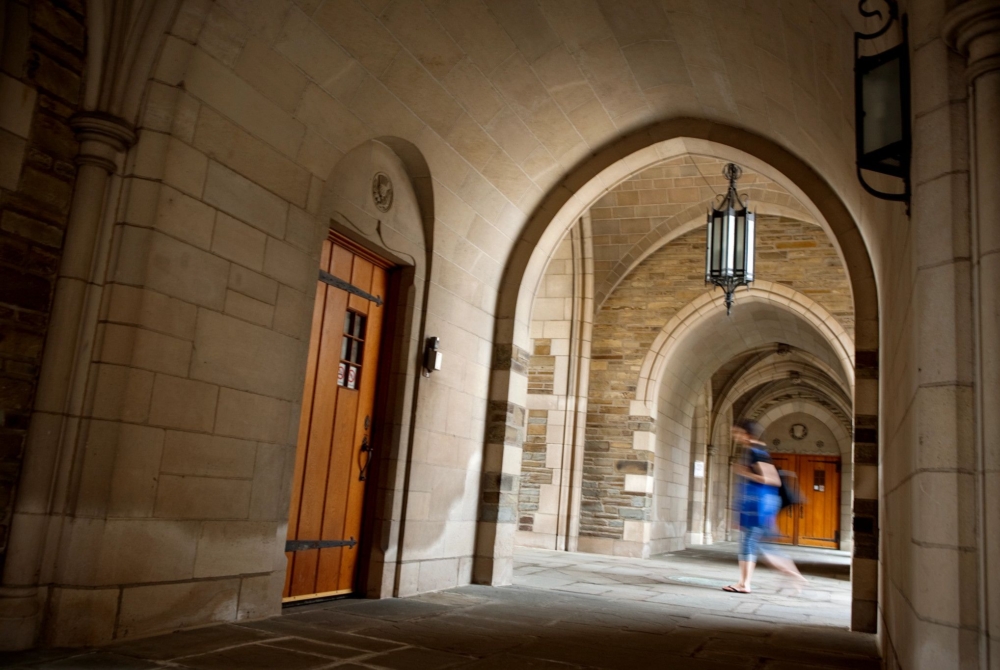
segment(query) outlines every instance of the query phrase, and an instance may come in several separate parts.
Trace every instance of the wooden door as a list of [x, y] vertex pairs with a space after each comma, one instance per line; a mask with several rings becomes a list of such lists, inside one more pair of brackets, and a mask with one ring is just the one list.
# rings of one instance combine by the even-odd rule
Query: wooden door
[[799, 512], [797, 544], [808, 546], [838, 548], [839, 544], [840, 493], [840, 479], [839, 456], [827, 456], [799, 455], [798, 475], [800, 483], [800, 489], [806, 501], [804, 505], [799, 506]]
[[[770, 541], [783, 544], [793, 544], [795, 540], [795, 533], [798, 510], [794, 505], [780, 511], [777, 516], [776, 522], [778, 534]], [[780, 471], [797, 472], [797, 457], [793, 454], [772, 454], [773, 465]]]
[[793, 506], [779, 512], [777, 519], [778, 536], [772, 541], [779, 543], [832, 548], [839, 548], [840, 496], [840, 456], [773, 453], [771, 457], [777, 469], [792, 472], [796, 477], [798, 490], [805, 501], [802, 505]]
[[378, 357], [384, 307], [362, 295], [385, 297], [388, 263], [344, 239], [331, 235], [322, 248], [320, 280], [317, 286], [298, 440], [286, 549], [288, 563], [283, 597], [288, 601], [350, 593], [354, 590], [368, 462], [372, 455], [370, 441]]

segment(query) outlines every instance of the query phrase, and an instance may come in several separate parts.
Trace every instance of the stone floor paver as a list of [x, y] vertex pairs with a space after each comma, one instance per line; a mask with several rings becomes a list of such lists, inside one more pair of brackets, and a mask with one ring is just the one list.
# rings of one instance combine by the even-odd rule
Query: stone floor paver
[[226, 668], [376, 669], [567, 670], [574, 668], [624, 668], [649, 667], [685, 670], [720, 670], [724, 668], [828, 670], [874, 670], [880, 667], [873, 636], [848, 632], [850, 600], [849, 557], [843, 553], [795, 549], [792, 553], [811, 582], [799, 596], [775, 572], [760, 570], [754, 578], [754, 594], [730, 594], [720, 590], [737, 575], [734, 546], [726, 544], [687, 550], [646, 560], [528, 549], [518, 549], [513, 587], [470, 586], [406, 599], [374, 600], [348, 599], [288, 608], [282, 616], [262, 621], [223, 625], [113, 644], [97, 650], [42, 650], [0, 657], [0, 667], [71, 669]]

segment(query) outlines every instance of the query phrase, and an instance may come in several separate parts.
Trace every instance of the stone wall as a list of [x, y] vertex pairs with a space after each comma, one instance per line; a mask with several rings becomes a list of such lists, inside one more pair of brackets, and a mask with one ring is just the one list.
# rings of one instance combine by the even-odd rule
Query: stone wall
[[582, 467], [580, 460], [584, 437], [583, 429], [589, 368], [590, 332], [593, 310], [591, 294], [593, 284], [592, 243], [589, 220], [584, 219], [570, 231], [550, 259], [533, 304], [531, 329], [533, 349], [528, 372], [528, 421], [521, 465], [521, 483], [518, 504], [518, 542], [523, 545], [555, 549], [575, 549], [579, 515], [579, 486]]
[[3, 569], [14, 498], [23, 455], [24, 443], [35, 392], [52, 297], [76, 174], [77, 143], [69, 119], [80, 107], [85, 53], [84, 2], [39, 0], [31, 2], [8, 1], [0, 8], [3, 52], [0, 68], [0, 575]]
[[[707, 290], [704, 283], [704, 229], [689, 232], [654, 252], [620, 283], [598, 311], [595, 319], [584, 472], [581, 535], [609, 539], [621, 539], [626, 520], [651, 520], [653, 513], [651, 495], [628, 485], [626, 473], [653, 472], [653, 452], [633, 449], [633, 432], [649, 429], [650, 417], [630, 416], [630, 401], [635, 398], [640, 366], [655, 337], [679, 309]], [[853, 313], [849, 280], [834, 248], [820, 226], [790, 219], [759, 216], [757, 230], [757, 277], [788, 286], [809, 296], [833, 314], [849, 332], [853, 332]], [[669, 459], [677, 473], [653, 473], [669, 487], [678, 503], [670, 514], [683, 523], [687, 515], [689, 453], [671, 455]]]

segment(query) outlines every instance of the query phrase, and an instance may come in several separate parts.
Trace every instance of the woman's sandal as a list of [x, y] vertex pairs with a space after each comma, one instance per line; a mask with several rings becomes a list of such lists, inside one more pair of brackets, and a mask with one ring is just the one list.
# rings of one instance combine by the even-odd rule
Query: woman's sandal
[[722, 590], [731, 593], [748, 594], [752, 592], [749, 590], [741, 589], [734, 585], [728, 585], [722, 588]]

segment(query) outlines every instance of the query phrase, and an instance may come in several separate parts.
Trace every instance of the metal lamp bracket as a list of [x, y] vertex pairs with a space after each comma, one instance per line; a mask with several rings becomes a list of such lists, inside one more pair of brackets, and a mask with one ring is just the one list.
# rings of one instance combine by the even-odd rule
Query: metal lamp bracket
[[[859, 0], [858, 11], [865, 18], [885, 19], [885, 23], [876, 31], [869, 33], [855, 32], [854, 39], [856, 165], [857, 177], [864, 190], [875, 197], [886, 200], [904, 202], [908, 215], [911, 195], [910, 170], [912, 133], [910, 118], [910, 76], [908, 42], [908, 23], [906, 15], [900, 16], [897, 0], [881, 0], [888, 7], [887, 17], [879, 9], [865, 9], [871, 0]], [[865, 121], [866, 112], [863, 91], [863, 76], [894, 59], [899, 61], [900, 110], [901, 136], [900, 140], [866, 153], [864, 145]], [[901, 23], [902, 41], [895, 46], [873, 55], [861, 56], [862, 43], [869, 44], [885, 35], [897, 20]], [[899, 178], [903, 181], [903, 193], [894, 193], [882, 191], [869, 184], [864, 175], [864, 171], [871, 171]]]

